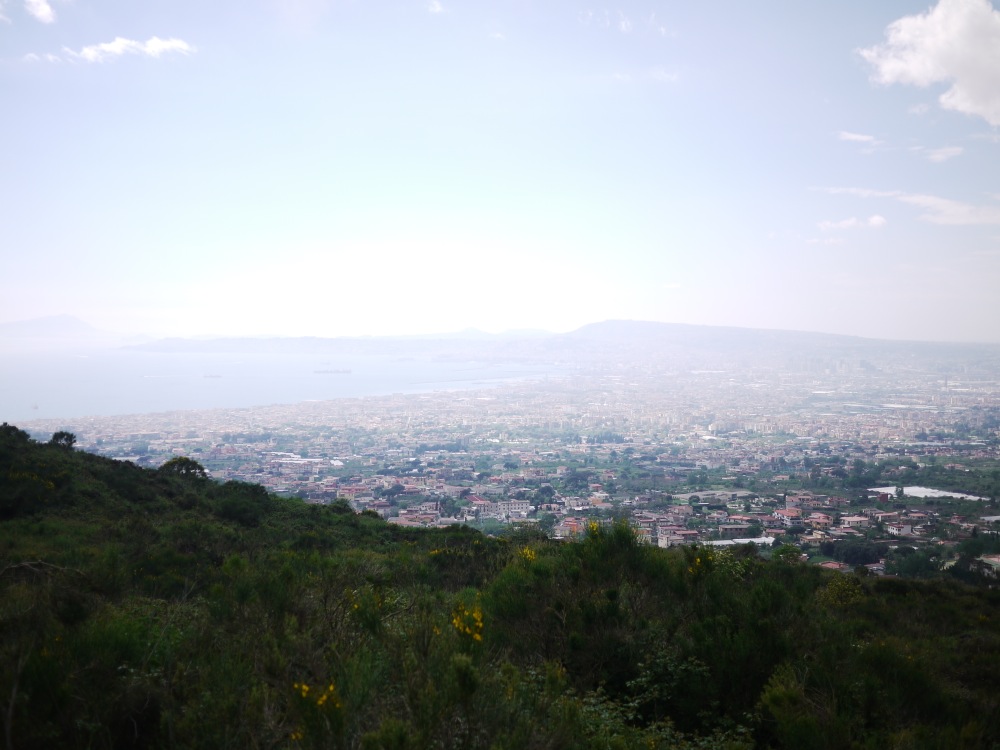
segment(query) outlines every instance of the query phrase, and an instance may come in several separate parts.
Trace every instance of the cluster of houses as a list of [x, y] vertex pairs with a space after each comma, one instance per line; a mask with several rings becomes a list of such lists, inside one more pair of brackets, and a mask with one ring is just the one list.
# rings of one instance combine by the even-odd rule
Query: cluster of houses
[[391, 523], [406, 526], [445, 526], [460, 523], [477, 522], [492, 519], [503, 522], [527, 521], [535, 512], [535, 508], [527, 499], [507, 498], [488, 499], [475, 494], [465, 497], [466, 505], [460, 509], [459, 514], [455, 516], [446, 516], [442, 513], [441, 500], [426, 501], [400, 508], [389, 501], [370, 498], [352, 499], [351, 504], [356, 511], [374, 511]]
[[[975, 524], [961, 517], [939, 518], [938, 514], [916, 509], [890, 510], [874, 506], [855, 510], [846, 498], [806, 494], [786, 496], [784, 507], [769, 508], [758, 503], [742, 503], [739, 495], [727, 493], [701, 493], [700, 496], [677, 496], [678, 504], [656, 510], [638, 507], [631, 511], [630, 520], [640, 537], [649, 543], [664, 547], [695, 543], [717, 545], [741, 544], [751, 542], [762, 546], [772, 544], [777, 538], [793, 533], [800, 542], [812, 543], [863, 538], [874, 528], [885, 536], [914, 541], [929, 538], [942, 520], [960, 531], [970, 531]], [[585, 531], [588, 517], [571, 513], [560, 518], [553, 531], [556, 538], [571, 538]], [[872, 500], [882, 504], [892, 501], [887, 497], [873, 496]]]
[[[937, 513], [924, 509], [894, 507], [895, 496], [874, 491], [869, 493], [869, 504], [859, 509], [849, 498], [808, 493], [789, 494], [779, 501], [763, 499], [744, 491], [715, 490], [669, 496], [656, 492], [629, 498], [611, 497], [602, 481], [614, 481], [614, 472], [596, 473], [578, 496], [556, 492], [564, 466], [546, 469], [528, 468], [540, 482], [534, 486], [550, 488], [547, 492], [513, 492], [513, 487], [525, 480], [525, 470], [509, 477], [503, 472], [472, 485], [446, 482], [434, 476], [407, 477], [379, 475], [339, 482], [332, 489], [338, 497], [349, 499], [354, 509], [374, 511], [396, 525], [427, 527], [493, 520], [504, 523], [535, 523], [547, 515], [554, 520], [550, 534], [557, 539], [571, 539], [584, 534], [592, 520], [625, 512], [641, 540], [660, 547], [694, 544], [718, 546], [753, 543], [764, 548], [791, 534], [802, 544], [870, 538], [876, 529], [878, 538], [894, 538], [915, 545], [934, 539], [946, 524], [952, 536], [970, 533], [980, 521]], [[983, 575], [1000, 578], [1000, 556], [985, 556], [976, 562]], [[830, 561], [821, 564], [837, 571], [851, 569], [847, 564]], [[883, 562], [866, 565], [873, 574], [885, 574]], [[389, 487], [398, 491], [394, 497], [383, 497]]]
[[977, 558], [973, 562], [973, 568], [982, 575], [986, 577], [995, 579], [1000, 578], [1000, 555], [984, 555]]
[[[842, 539], [861, 534], [871, 527], [877, 527], [890, 536], [903, 537], [918, 537], [923, 535], [934, 520], [927, 512], [917, 510], [889, 511], [872, 506], [855, 512], [840, 514], [827, 508], [820, 510], [811, 510], [819, 503], [831, 504], [830, 497], [820, 501], [812, 496], [800, 495], [786, 498], [786, 508], [774, 510], [773, 515], [780, 523], [783, 529], [798, 528], [805, 532], [804, 540]], [[883, 503], [885, 498], [878, 498]]]

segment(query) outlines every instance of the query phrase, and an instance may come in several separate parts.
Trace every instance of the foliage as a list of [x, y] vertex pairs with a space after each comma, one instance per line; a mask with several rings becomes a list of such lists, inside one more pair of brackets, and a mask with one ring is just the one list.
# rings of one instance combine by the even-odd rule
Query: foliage
[[947, 580], [914, 581], [841, 575], [801, 564], [795, 547], [761, 560], [753, 546], [723, 550], [689, 547], [666, 550], [642, 544], [625, 523], [593, 524], [579, 542], [559, 544], [530, 529], [494, 539], [463, 527], [427, 531], [397, 527], [339, 505], [321, 507], [272, 496], [254, 484], [213, 482], [186, 463], [153, 471], [30, 440], [20, 429], [0, 426], [0, 710], [8, 747], [582, 748], [989, 747], [1000, 744], [1000, 593]]
[[203, 466], [196, 461], [187, 457], [182, 456], [178, 456], [168, 460], [160, 467], [160, 471], [167, 474], [171, 474], [183, 477], [187, 477], [203, 479], [208, 476]]
[[74, 447], [76, 440], [76, 436], [72, 433], [65, 431], [57, 431], [52, 436], [49, 442], [50, 445], [67, 449], [71, 449]]

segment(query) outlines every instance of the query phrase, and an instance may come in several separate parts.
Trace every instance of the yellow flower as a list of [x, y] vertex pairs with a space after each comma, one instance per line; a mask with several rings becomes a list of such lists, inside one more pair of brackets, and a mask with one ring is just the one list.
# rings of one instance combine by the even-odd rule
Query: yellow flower
[[476, 641], [482, 641], [481, 633], [483, 629], [483, 616], [481, 608], [477, 605], [472, 610], [459, 603], [453, 614], [452, 621], [452, 625], [459, 634], [469, 636]]

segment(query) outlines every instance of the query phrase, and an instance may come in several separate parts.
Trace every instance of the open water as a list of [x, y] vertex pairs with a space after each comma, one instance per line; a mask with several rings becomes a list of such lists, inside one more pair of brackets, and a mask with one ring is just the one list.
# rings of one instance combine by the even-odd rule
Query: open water
[[482, 388], [513, 381], [563, 374], [556, 367], [519, 364], [444, 361], [388, 356], [352, 356], [348, 358], [301, 354], [225, 354], [157, 353], [132, 350], [108, 350], [88, 353], [3, 353], [0, 362], [0, 420], [13, 424], [37, 419], [134, 414], [192, 409], [233, 408], [352, 397]]

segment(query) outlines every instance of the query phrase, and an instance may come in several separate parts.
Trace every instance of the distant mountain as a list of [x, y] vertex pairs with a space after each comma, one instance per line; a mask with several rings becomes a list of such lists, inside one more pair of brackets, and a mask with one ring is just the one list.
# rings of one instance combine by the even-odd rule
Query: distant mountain
[[148, 337], [135, 335], [126, 336], [102, 330], [72, 315], [55, 315], [24, 320], [0, 323], [0, 346], [7, 351], [42, 352], [75, 351], [105, 349], [148, 341]]
[[433, 340], [453, 340], [493, 341], [503, 339], [516, 339], [549, 337], [553, 335], [551, 332], [540, 329], [524, 329], [503, 331], [498, 333], [493, 333], [472, 327], [458, 331], [451, 332], [375, 337], [370, 336], [362, 337], [343, 337], [347, 338], [361, 338], [366, 340], [379, 339], [406, 340], [418, 340], [422, 341]]
[[420, 357], [434, 359], [557, 364], [597, 371], [635, 367], [659, 370], [696, 369], [744, 370], [748, 368], [817, 372], [909, 367], [953, 372], [960, 361], [967, 372], [986, 373], [1000, 371], [1000, 345], [894, 341], [824, 333], [677, 324], [646, 321], [608, 320], [561, 334], [530, 331], [491, 335], [474, 329], [451, 334], [401, 337], [277, 338], [163, 339], [133, 347], [140, 350], [167, 353], [229, 353], [359, 355]]
[[301, 354], [305, 353], [428, 356], [449, 356], [457, 352], [466, 352], [475, 358], [496, 349], [524, 342], [551, 340], [556, 334], [539, 330], [510, 331], [495, 334], [469, 328], [458, 332], [399, 336], [289, 337], [224, 337], [204, 339], [171, 337], [132, 345], [126, 348], [163, 353], [246, 353]]
[[68, 315], [57, 315], [31, 319], [0, 323], [0, 337], [7, 338], [68, 338], [83, 337], [88, 338], [103, 337], [108, 335], [91, 325], [76, 317]]
[[917, 342], [886, 341], [846, 335], [780, 330], [682, 324], [629, 320], [609, 320], [586, 325], [567, 333], [559, 334], [533, 329], [510, 331], [494, 334], [471, 328], [456, 332], [400, 336], [274, 337], [165, 338], [140, 344], [135, 347], [150, 351], [193, 352], [222, 351], [305, 351], [330, 348], [394, 349], [413, 345], [426, 346], [438, 343], [498, 344], [505, 345], [523, 342], [544, 343], [546, 347], [574, 347], [578, 345], [597, 344], [619, 348], [637, 345], [672, 345], [707, 347], [756, 347], [762, 344], [796, 345], [812, 347], [850, 347], [871, 348], [921, 345]]
[[871, 339], [857, 336], [797, 331], [677, 324], [643, 321], [613, 320], [588, 325], [547, 342], [550, 353], [573, 358], [589, 351], [591, 359], [630, 364], [675, 364], [679, 367], [710, 367], [724, 369], [766, 368], [775, 370], [820, 372], [859, 369], [873, 371], [887, 367], [925, 369], [943, 372], [962, 370], [967, 376], [975, 372], [992, 378], [1000, 369], [1000, 345]]
[[708, 342], [729, 344], [765, 340], [777, 341], [806, 340], [812, 343], [824, 342], [847, 343], [874, 342], [876, 340], [844, 335], [769, 329], [757, 329], [733, 327], [668, 323], [662, 322], [627, 320], [609, 320], [586, 325], [564, 335], [568, 338], [617, 341], [632, 340], [637, 341], [668, 340], [678, 342]]

